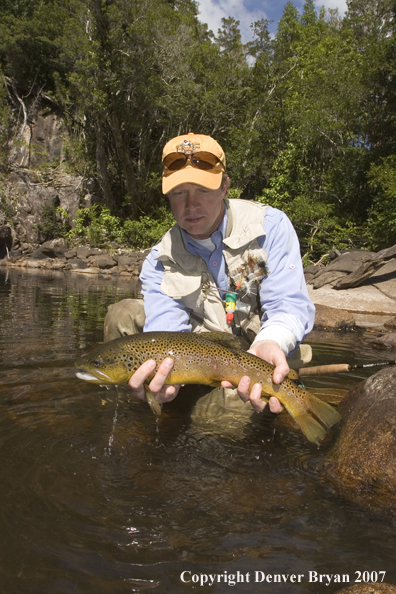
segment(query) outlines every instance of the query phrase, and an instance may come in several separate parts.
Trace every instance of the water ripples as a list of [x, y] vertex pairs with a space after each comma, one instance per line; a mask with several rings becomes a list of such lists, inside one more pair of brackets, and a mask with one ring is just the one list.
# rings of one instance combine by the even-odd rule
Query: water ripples
[[[0, 527], [3, 545], [2, 587], [7, 594], [33, 593], [108, 594], [153, 591], [163, 594], [192, 591], [180, 582], [181, 570], [213, 571], [236, 570], [297, 571], [365, 566], [374, 558], [386, 568], [392, 563], [396, 543], [392, 530], [375, 519], [368, 521], [360, 512], [343, 502], [318, 481], [321, 459], [326, 450], [307, 443], [303, 435], [269, 415], [220, 415], [215, 423], [205, 424], [198, 405], [203, 393], [189, 388], [173, 402], [165, 405], [163, 415], [157, 421], [146, 404], [132, 400], [126, 390], [105, 390], [76, 379], [73, 364], [79, 350], [101, 340], [101, 326], [108, 303], [123, 296], [120, 288], [112, 290], [81, 283], [70, 286], [66, 279], [31, 277], [14, 274], [0, 290], [0, 358], [2, 365], [0, 377]], [[346, 360], [373, 357], [367, 349], [353, 351], [349, 344], [317, 345], [318, 360]], [[328, 390], [340, 387], [340, 379], [328, 378]], [[293, 594], [306, 594], [305, 588], [293, 590]], [[348, 383], [359, 379], [348, 374]]]

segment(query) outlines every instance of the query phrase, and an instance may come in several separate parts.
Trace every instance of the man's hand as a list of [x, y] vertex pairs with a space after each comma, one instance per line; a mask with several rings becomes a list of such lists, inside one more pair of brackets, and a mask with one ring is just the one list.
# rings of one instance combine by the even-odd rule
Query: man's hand
[[[257, 342], [247, 351], [275, 366], [273, 377], [274, 384], [280, 384], [289, 372], [289, 367], [287, 363], [285, 355], [276, 341], [267, 340]], [[252, 406], [256, 412], [262, 412], [268, 404], [261, 399], [261, 384], [254, 384], [249, 394], [250, 378], [246, 376], [241, 378], [238, 387], [238, 394], [244, 402], [250, 401]], [[271, 412], [278, 413], [282, 411], [283, 407], [277, 398], [272, 396], [269, 400], [269, 405]], [[233, 386], [228, 382], [222, 382], [222, 386], [228, 388]]]
[[[148, 386], [150, 390], [159, 404], [173, 400], [177, 395], [181, 385], [165, 385], [166, 379], [172, 368], [174, 363], [172, 359], [168, 357], [163, 360], [158, 369], [155, 375]], [[129, 386], [134, 396], [145, 401], [146, 399], [145, 389], [143, 384], [154, 370], [156, 366], [155, 360], [148, 360], [139, 367], [129, 380]]]

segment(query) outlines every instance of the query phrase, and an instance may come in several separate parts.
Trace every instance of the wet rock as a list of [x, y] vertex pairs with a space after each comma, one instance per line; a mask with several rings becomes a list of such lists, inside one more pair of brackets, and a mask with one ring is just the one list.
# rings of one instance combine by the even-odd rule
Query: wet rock
[[43, 260], [45, 260], [45, 256], [42, 260], [41, 258], [35, 259], [31, 259], [33, 258], [27, 259], [23, 259], [15, 264], [19, 265], [18, 266], [30, 268], [42, 268], [43, 266]]
[[58, 258], [62, 259], [67, 249], [67, 245], [66, 240], [62, 238], [59, 238], [48, 241], [44, 243], [33, 253], [31, 257], [35, 259], [54, 258]]
[[63, 238], [58, 238], [46, 242], [41, 245], [41, 249], [43, 253], [47, 253], [50, 257], [59, 258], [63, 258], [68, 246], [66, 240]]
[[355, 326], [355, 320], [352, 314], [348, 311], [334, 308], [324, 305], [317, 304], [315, 317], [314, 328], [316, 330], [352, 330]]
[[70, 249], [65, 252], [64, 257], [67, 259], [71, 259], [76, 257], [77, 255], [77, 250], [75, 249]]
[[88, 274], [97, 275], [100, 273], [100, 269], [96, 267], [88, 266], [89, 267], [81, 268], [73, 268], [72, 267], [71, 272]]
[[336, 594], [396, 594], [396, 587], [392, 585], [384, 583], [365, 583], [367, 584], [359, 583], [353, 585], [338, 591], [337, 590]]
[[31, 256], [32, 259], [38, 260], [45, 259], [49, 256], [42, 252], [40, 248], [34, 252]]
[[87, 268], [88, 265], [86, 261], [79, 258], [70, 258], [67, 263], [67, 267], [68, 269], [73, 268], [78, 268], [83, 269]]
[[325, 470], [327, 479], [341, 496], [374, 512], [387, 510], [393, 514], [396, 510], [396, 368], [392, 367], [380, 371], [351, 390], [340, 404], [338, 409], [343, 418], [338, 439], [326, 457]]
[[49, 263], [47, 260], [47, 264], [46, 267], [51, 270], [58, 271], [63, 271], [65, 267], [67, 261], [65, 259], [61, 259], [57, 258], [58, 259], [52, 259]]
[[392, 332], [374, 340], [372, 344], [377, 348], [378, 348], [391, 351], [396, 351], [396, 332]]
[[81, 259], [85, 259], [92, 255], [96, 255], [97, 251], [96, 249], [88, 246], [78, 246], [76, 250], [76, 256]]
[[92, 266], [96, 267], [100, 269], [107, 269], [112, 268], [116, 266], [116, 262], [111, 255], [107, 254], [101, 254], [103, 255], [91, 256], [88, 258], [88, 262], [91, 267]]
[[136, 266], [138, 262], [138, 256], [136, 255], [120, 255], [116, 257], [119, 266], [132, 267]]

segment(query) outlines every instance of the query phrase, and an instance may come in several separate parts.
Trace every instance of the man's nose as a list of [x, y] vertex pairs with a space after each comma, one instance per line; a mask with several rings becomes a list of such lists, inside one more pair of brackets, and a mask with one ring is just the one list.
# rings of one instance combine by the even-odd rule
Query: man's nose
[[196, 208], [198, 204], [198, 202], [193, 192], [188, 192], [186, 198], [186, 203], [185, 201], [186, 208], [190, 210]]

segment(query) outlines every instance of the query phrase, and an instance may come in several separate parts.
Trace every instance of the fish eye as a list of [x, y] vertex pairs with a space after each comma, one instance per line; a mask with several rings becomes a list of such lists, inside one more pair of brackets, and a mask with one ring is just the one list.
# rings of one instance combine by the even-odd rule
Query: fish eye
[[94, 361], [93, 364], [98, 367], [99, 367], [101, 363], [99, 359], [98, 359]]

